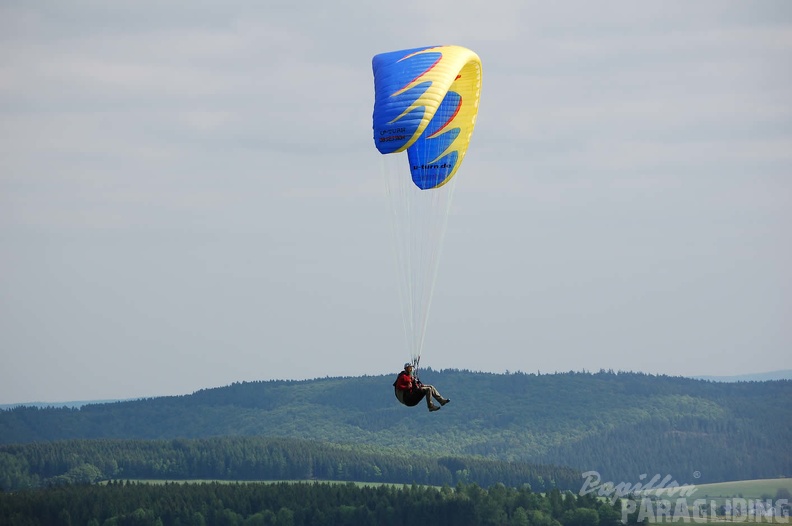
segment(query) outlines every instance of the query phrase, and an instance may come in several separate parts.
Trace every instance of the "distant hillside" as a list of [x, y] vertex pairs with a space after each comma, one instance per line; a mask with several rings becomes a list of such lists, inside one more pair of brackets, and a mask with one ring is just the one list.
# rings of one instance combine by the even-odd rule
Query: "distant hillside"
[[79, 408], [85, 405], [94, 404], [114, 403], [115, 402], [124, 401], [126, 400], [112, 399], [107, 400], [98, 400], [76, 401], [54, 402], [41, 402], [43, 401], [9, 404], [0, 404], [0, 410], [12, 409], [21, 406], [45, 408], [48, 407], [56, 407]]
[[0, 412], [0, 443], [24, 443], [76, 438], [168, 439], [213, 437], [230, 435], [305, 438], [340, 444], [366, 444], [374, 447], [439, 455], [470, 455], [502, 460], [568, 466], [581, 471], [598, 471], [604, 481], [637, 483], [640, 474], [671, 476], [680, 483], [792, 476], [792, 426], [792, 381], [725, 383], [633, 373], [491, 374], [453, 370], [423, 371], [423, 381], [437, 385], [453, 402], [436, 413], [428, 413], [424, 406], [405, 408], [394, 399], [391, 376], [237, 383], [226, 387], [202, 390], [190, 395], [91, 405], [75, 408], [17, 408]]

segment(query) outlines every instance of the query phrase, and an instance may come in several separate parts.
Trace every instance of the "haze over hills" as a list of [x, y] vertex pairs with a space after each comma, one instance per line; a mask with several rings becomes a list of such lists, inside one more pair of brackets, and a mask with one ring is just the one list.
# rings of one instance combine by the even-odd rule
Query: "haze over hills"
[[751, 374], [747, 374], [727, 376], [694, 376], [691, 378], [721, 382], [740, 382], [761, 381], [784, 380], [792, 380], [792, 369], [788, 369], [786, 370], [782, 370]]
[[186, 395], [89, 405], [78, 408], [39, 408], [21, 407], [0, 412], [0, 444], [25, 443], [68, 439], [164, 439], [230, 436], [255, 436], [309, 439], [338, 444], [359, 444], [396, 451], [438, 455], [467, 455], [503, 460], [567, 466], [582, 471], [597, 470], [605, 480], [636, 480], [641, 473], [670, 475], [681, 483], [692, 481], [694, 471], [700, 483], [740, 479], [792, 476], [792, 430], [788, 424], [792, 419], [792, 380], [728, 383], [634, 373], [492, 374], [453, 370], [422, 372], [424, 382], [435, 384], [453, 402], [436, 413], [428, 413], [425, 407], [407, 408], [398, 404], [393, 396], [391, 375], [292, 381], [245, 382]]
[[[792, 369], [788, 369], [759, 373], [725, 376], [685, 376], [688, 378], [718, 382], [739, 382], [760, 381], [783, 380], [792, 380]], [[79, 408], [85, 405], [109, 403], [137, 400], [138, 398], [133, 399], [115, 399], [93, 400], [67, 401], [45, 401], [23, 402], [8, 404], [0, 404], [0, 410], [23, 406], [38, 407], [42, 408], [47, 407], [58, 407]]]

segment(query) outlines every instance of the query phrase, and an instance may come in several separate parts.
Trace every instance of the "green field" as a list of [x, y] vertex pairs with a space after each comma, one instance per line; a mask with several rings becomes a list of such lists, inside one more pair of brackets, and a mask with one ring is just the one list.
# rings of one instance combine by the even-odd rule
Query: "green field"
[[774, 499], [779, 489], [785, 489], [792, 493], [792, 478], [780, 478], [776, 479], [768, 479], [748, 480], [716, 483], [697, 485], [694, 498], [703, 498], [707, 497], [716, 498], [728, 498], [739, 497], [749, 499], [769, 498]]
[[[686, 491], [685, 495], [675, 492], [670, 495], [663, 490], [659, 495], [652, 495], [651, 490], [647, 496], [651, 499], [651, 504], [643, 508], [648, 510], [640, 519], [647, 518], [649, 524], [663, 524], [673, 522], [698, 522], [712, 524], [731, 524], [735, 522], [743, 522], [788, 523], [789, 504], [792, 504], [792, 500], [789, 496], [792, 491], [792, 479], [778, 478], [735, 481], [696, 485], [693, 493]], [[769, 503], [769, 507], [779, 506], [784, 503], [775, 499], [788, 499], [787, 505], [777, 509], [782, 515], [777, 517], [757, 516], [752, 510]], [[679, 504], [680, 500], [685, 501], [689, 507], [687, 512]], [[703, 502], [698, 516], [692, 510]], [[624, 499], [622, 505], [626, 505], [629, 499]], [[724, 508], [725, 503], [729, 508]]]
[[[281, 483], [294, 484], [311, 484], [315, 483], [328, 484], [352, 484], [359, 487], [369, 487], [390, 486], [401, 487], [405, 485], [400, 483], [364, 482], [337, 481], [329, 480], [237, 480], [201, 479], [180, 480], [170, 479], [166, 480], [162, 479], [120, 479], [116, 481], [132, 483], [158, 485], [171, 484], [210, 484], [214, 483], [219, 484], [277, 484]], [[107, 484], [109, 481], [103, 481], [99, 484]], [[431, 487], [440, 488], [440, 486], [428, 486]]]

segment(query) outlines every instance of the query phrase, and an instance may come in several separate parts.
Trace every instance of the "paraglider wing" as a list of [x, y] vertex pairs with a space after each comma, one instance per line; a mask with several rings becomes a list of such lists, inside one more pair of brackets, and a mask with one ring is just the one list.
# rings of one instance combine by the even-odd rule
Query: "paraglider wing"
[[459, 46], [435, 46], [378, 54], [372, 60], [375, 83], [375, 103], [373, 117], [374, 139], [376, 147], [382, 154], [397, 153], [407, 149], [413, 183], [421, 189], [429, 189], [441, 186], [451, 179], [460, 166], [469, 145], [478, 110], [481, 81], [481, 61], [474, 52]]

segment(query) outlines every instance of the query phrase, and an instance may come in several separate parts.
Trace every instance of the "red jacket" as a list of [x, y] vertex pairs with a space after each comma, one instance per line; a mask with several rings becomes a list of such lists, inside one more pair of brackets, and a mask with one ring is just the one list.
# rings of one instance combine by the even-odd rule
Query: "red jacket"
[[413, 383], [412, 378], [406, 371], [402, 371], [396, 379], [396, 383], [393, 385], [400, 391], [411, 391], [413, 387]]
[[406, 371], [402, 371], [399, 375], [394, 385], [396, 389], [403, 391], [409, 391], [413, 389], [414, 385], [412, 378]]

